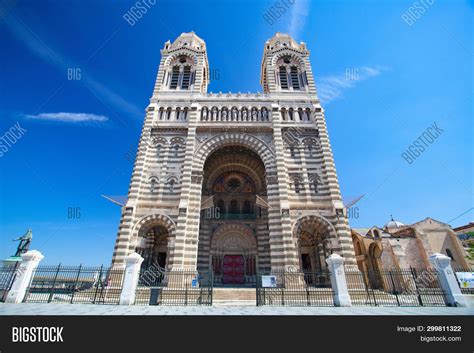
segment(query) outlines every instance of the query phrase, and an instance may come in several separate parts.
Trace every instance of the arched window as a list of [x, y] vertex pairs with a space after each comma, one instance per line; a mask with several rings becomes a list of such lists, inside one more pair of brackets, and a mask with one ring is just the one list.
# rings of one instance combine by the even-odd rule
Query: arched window
[[300, 193], [301, 187], [300, 181], [296, 179], [294, 182], [294, 187], [295, 193], [298, 193], [296, 194]]
[[193, 68], [193, 60], [185, 55], [182, 55], [177, 58], [170, 64], [171, 68], [171, 78], [169, 81], [169, 89], [174, 90], [179, 89], [184, 90], [188, 90], [193, 83], [194, 77], [192, 66]]
[[173, 179], [170, 179], [168, 183], [168, 186], [169, 192], [174, 192], [175, 188], [175, 183], [177, 182]]
[[159, 120], [163, 120], [164, 116], [164, 108], [162, 107], [160, 107], [159, 112]]
[[183, 118], [183, 120], [187, 120], [188, 110], [188, 109], [189, 108], [185, 107], [182, 114]]
[[168, 120], [170, 120], [172, 111], [172, 109], [170, 108], [167, 109], [166, 118]]
[[189, 87], [191, 83], [191, 66], [184, 66], [183, 71], [182, 78], [182, 82], [181, 87], [183, 90], [187, 90]]
[[303, 111], [300, 107], [298, 110], [298, 116], [300, 121], [303, 121], [304, 120]]
[[278, 75], [280, 83], [280, 88], [283, 90], [300, 90], [305, 87], [305, 83], [303, 78], [304, 74], [301, 69], [300, 64], [297, 60], [288, 55], [287, 55], [280, 58], [277, 62], [278, 71]]
[[238, 201], [236, 200], [231, 200], [230, 203], [229, 213], [234, 214], [238, 214], [239, 212], [239, 208]]
[[179, 107], [177, 109], [176, 107], [176, 112], [175, 117], [176, 115], [176, 120], [180, 120], [180, 117], [181, 111]]
[[149, 179], [150, 187], [150, 193], [154, 194], [155, 193], [158, 191], [158, 179], [156, 177], [152, 177]]
[[288, 84], [288, 80], [287, 76], [286, 67], [284, 66], [280, 66], [279, 70], [280, 80], [280, 85], [282, 89], [287, 89], [289, 88]]
[[283, 108], [281, 110], [281, 116], [282, 120], [286, 120], [286, 110], [287, 109]]
[[173, 146], [174, 156], [174, 157], [178, 157], [179, 153], [180, 146], [178, 145], [180, 144], [176, 144]]
[[177, 88], [180, 74], [180, 67], [178, 66], [174, 66], [172, 70], [170, 85], [170, 89], [175, 89]]
[[312, 144], [308, 144], [309, 157], [313, 157], [313, 146]]
[[289, 120], [293, 121], [294, 119], [294, 112], [292, 108], [290, 108], [289, 111], [288, 116], [289, 114]]
[[320, 177], [316, 174], [310, 174], [309, 177], [310, 187], [310, 191], [311, 189], [316, 196], [319, 192], [319, 185], [321, 184], [320, 179]]
[[218, 212], [222, 214], [223, 213], [225, 213], [225, 204], [223, 200], [220, 200], [217, 202]]
[[446, 252], [447, 256], [451, 258], [451, 260], [455, 261], [453, 260], [455, 260], [452, 252], [449, 248], [446, 248]]
[[291, 83], [294, 90], [299, 90], [300, 88], [300, 84], [299, 80], [298, 69], [296, 66], [292, 66], [290, 70]]
[[243, 209], [243, 213], [246, 214], [250, 214], [252, 213], [252, 209], [251, 202], [247, 200], [245, 202], [244, 200]]

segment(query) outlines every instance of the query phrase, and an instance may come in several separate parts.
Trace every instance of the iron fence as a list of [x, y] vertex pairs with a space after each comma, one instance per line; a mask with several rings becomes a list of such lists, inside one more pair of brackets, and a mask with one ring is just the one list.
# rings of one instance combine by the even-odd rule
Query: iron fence
[[103, 304], [119, 304], [120, 296], [122, 288], [124, 273], [124, 269], [107, 267], [63, 266], [60, 265], [56, 266], [40, 266], [36, 268], [33, 278], [27, 289], [24, 302], [53, 303], [80, 303]]
[[4, 302], [8, 293], [11, 288], [13, 283], [16, 276], [19, 265], [19, 262], [8, 264], [3, 264], [0, 268], [0, 302]]
[[330, 275], [328, 271], [285, 272], [284, 272], [267, 271], [269, 272], [259, 272], [257, 276], [256, 286], [257, 296], [257, 306], [334, 306], [333, 291], [331, 286]]
[[426, 269], [411, 269], [400, 269], [377, 271], [363, 271], [348, 269], [345, 272], [347, 285], [352, 304], [354, 306], [368, 305], [374, 306], [445, 306], [447, 302], [444, 291], [441, 287], [436, 270], [430, 268]]
[[472, 288], [464, 287], [459, 281], [457, 277], [456, 273], [462, 272], [466, 272], [473, 273], [474, 271], [474, 269], [472, 268], [458, 267], [454, 267], [453, 270], [455, 274], [458, 281], [458, 284], [462, 293], [467, 295], [474, 294], [474, 288]]
[[213, 271], [179, 271], [181, 270], [166, 271], [159, 267], [152, 266], [141, 271], [135, 297], [135, 305], [173, 305], [177, 306], [186, 305], [212, 305], [213, 289]]

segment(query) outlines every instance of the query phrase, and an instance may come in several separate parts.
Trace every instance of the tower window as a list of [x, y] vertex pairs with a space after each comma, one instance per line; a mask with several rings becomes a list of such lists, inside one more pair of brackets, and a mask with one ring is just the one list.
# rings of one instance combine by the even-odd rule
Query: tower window
[[283, 89], [287, 89], [289, 88], [288, 84], [288, 80], [287, 76], [286, 67], [282, 66], [281, 66], [279, 70], [280, 78], [280, 82], [282, 90]]
[[300, 88], [299, 78], [298, 75], [298, 71], [297, 67], [293, 66], [292, 66], [290, 71], [291, 83], [294, 90], [299, 90]]
[[182, 83], [181, 88], [184, 89], [188, 89], [190, 85], [191, 71], [191, 67], [189, 66], [184, 66], [183, 73]]
[[179, 66], [174, 66], [172, 72], [170, 87], [170, 89], [176, 89], [178, 85], [180, 71]]

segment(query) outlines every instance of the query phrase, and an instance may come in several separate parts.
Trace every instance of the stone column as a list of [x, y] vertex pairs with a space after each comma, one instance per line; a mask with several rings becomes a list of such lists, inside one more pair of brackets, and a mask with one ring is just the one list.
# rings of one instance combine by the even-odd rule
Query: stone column
[[429, 257], [429, 260], [433, 266], [437, 271], [440, 284], [445, 293], [448, 305], [453, 306], [457, 306], [464, 307], [468, 306], [466, 299], [462, 293], [460, 289], [456, 278], [451, 265], [451, 259], [447, 256], [443, 254], [439, 253], [435, 253]]
[[8, 294], [5, 303], [21, 303], [25, 296], [27, 287], [30, 283], [36, 268], [40, 262], [44, 257], [39, 251], [33, 250], [25, 253], [21, 255], [21, 262], [19, 267], [16, 272], [16, 276], [11, 288]]
[[125, 257], [125, 272], [122, 289], [119, 301], [120, 305], [133, 305], [135, 301], [135, 296], [138, 283], [139, 275], [140, 271], [140, 267], [144, 259], [137, 253], [133, 253]]
[[334, 294], [334, 301], [336, 306], [346, 307], [351, 306], [351, 300], [348, 292], [345, 274], [344, 267], [344, 259], [340, 255], [336, 254], [332, 254], [326, 259], [331, 275], [331, 283]]

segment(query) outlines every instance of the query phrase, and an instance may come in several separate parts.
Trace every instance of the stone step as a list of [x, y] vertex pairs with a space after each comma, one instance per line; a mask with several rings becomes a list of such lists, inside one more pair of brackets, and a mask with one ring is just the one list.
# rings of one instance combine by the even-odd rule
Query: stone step
[[212, 305], [216, 307], [220, 307], [227, 306], [225, 307], [236, 306], [240, 306], [238, 307], [246, 306], [250, 307], [251, 306], [256, 306], [256, 302], [253, 300], [213, 300], [213, 304]]

